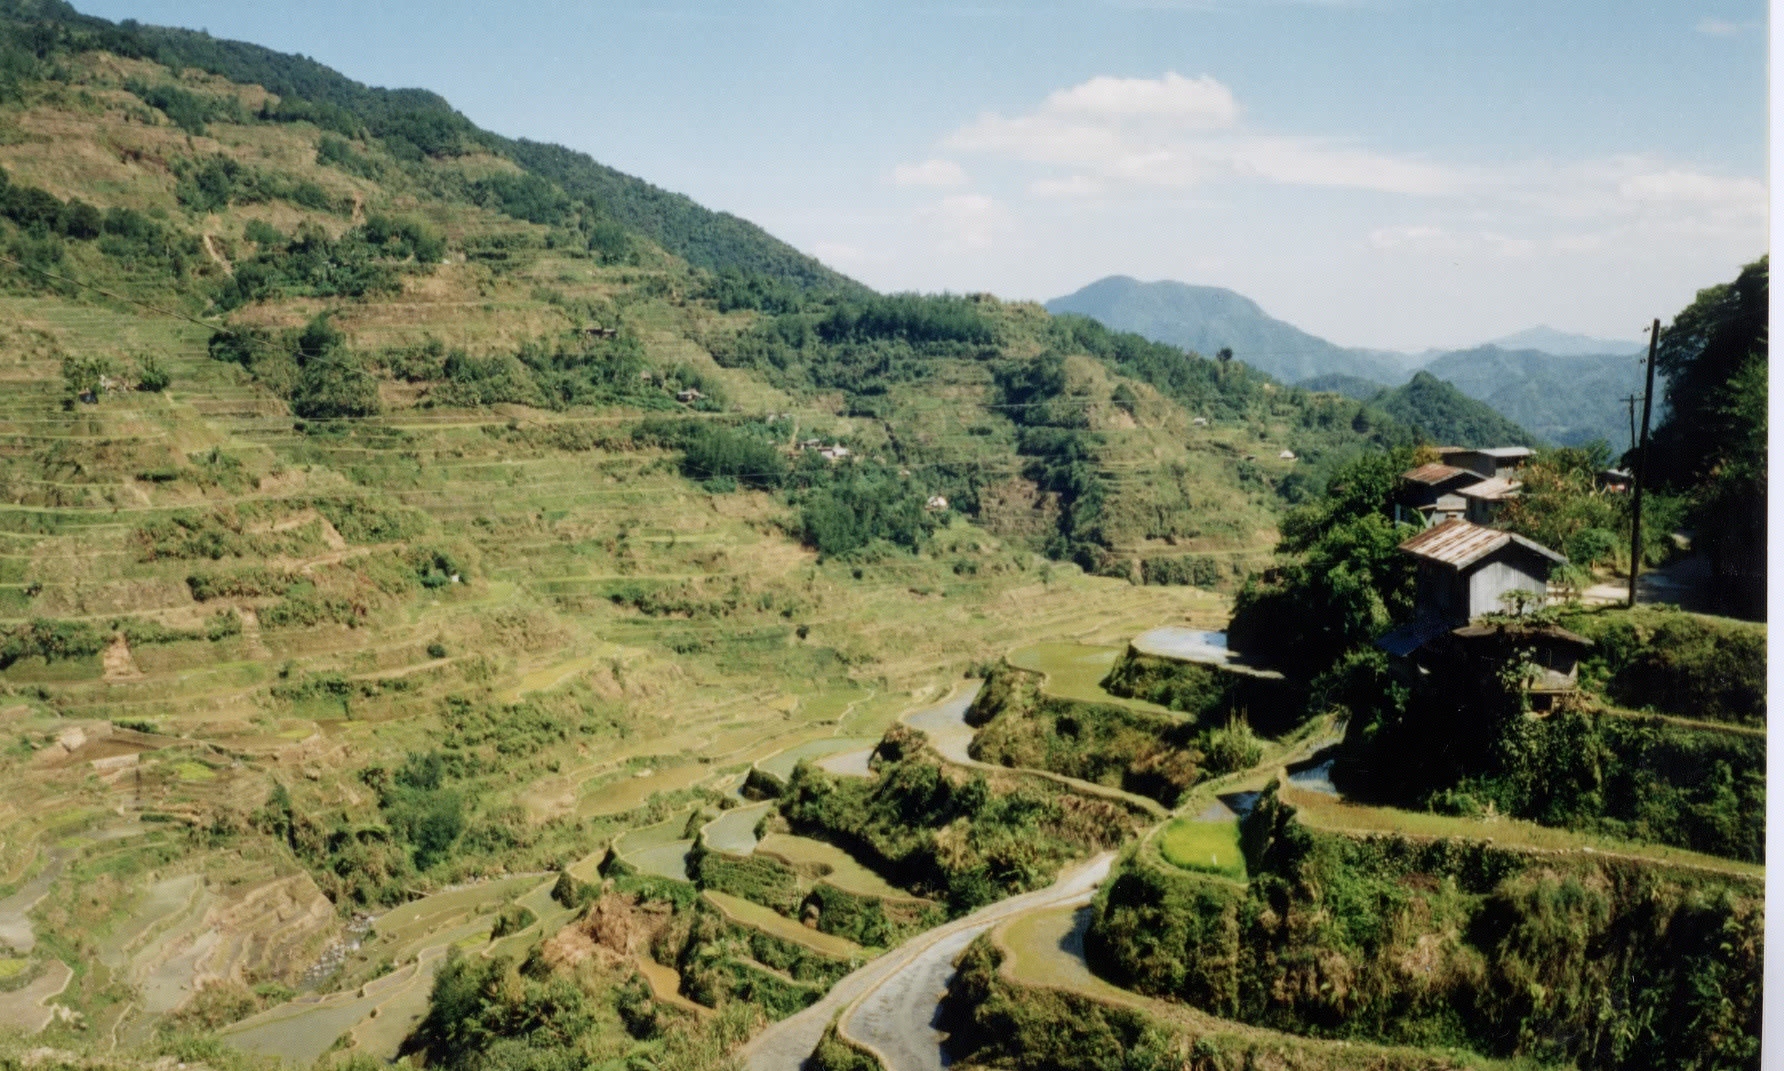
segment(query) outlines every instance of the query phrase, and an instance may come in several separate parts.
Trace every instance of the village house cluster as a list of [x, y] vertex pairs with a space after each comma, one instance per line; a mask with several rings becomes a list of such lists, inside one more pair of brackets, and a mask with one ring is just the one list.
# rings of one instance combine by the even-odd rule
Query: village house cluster
[[1546, 603], [1549, 576], [1567, 558], [1540, 543], [1494, 526], [1503, 505], [1520, 494], [1519, 470], [1533, 453], [1528, 447], [1439, 448], [1440, 459], [1404, 472], [1394, 507], [1397, 520], [1421, 525], [1424, 529], [1398, 546], [1418, 563], [1414, 619], [1381, 637], [1376, 645], [1388, 654], [1396, 672], [1406, 678], [1440, 674], [1462, 686], [1488, 683], [1514, 657], [1533, 669], [1523, 683], [1533, 711], [1549, 710], [1556, 697], [1576, 687], [1579, 661], [1592, 641], [1551, 623], [1507, 619], [1507, 610]]

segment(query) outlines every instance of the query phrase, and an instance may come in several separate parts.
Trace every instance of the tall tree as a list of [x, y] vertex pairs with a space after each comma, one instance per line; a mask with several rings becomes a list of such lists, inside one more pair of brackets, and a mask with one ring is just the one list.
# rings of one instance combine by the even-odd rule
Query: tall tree
[[1766, 558], [1766, 445], [1769, 283], [1768, 257], [1745, 266], [1733, 282], [1702, 290], [1663, 335], [1656, 358], [1657, 369], [1667, 377], [1665, 420], [1652, 437], [1650, 461], [1653, 482], [1690, 495], [1699, 544], [1708, 551], [1721, 604], [1730, 611], [1751, 617], [1764, 617]]

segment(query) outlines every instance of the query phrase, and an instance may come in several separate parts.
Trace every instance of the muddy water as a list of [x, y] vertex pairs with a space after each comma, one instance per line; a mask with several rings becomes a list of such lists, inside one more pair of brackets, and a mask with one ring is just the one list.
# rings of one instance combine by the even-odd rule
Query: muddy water
[[903, 716], [900, 720], [906, 725], [924, 732], [937, 752], [950, 761], [965, 764], [974, 762], [967, 752], [976, 730], [965, 722], [965, 713], [977, 696], [982, 684], [976, 681], [948, 699], [934, 706]]
[[29, 954], [36, 946], [35, 930], [27, 915], [43, 898], [61, 875], [71, 854], [67, 849], [58, 848], [50, 851], [44, 868], [16, 892], [0, 902], [0, 943], [8, 946], [20, 954]]
[[731, 810], [706, 825], [703, 830], [705, 845], [715, 850], [738, 855], [749, 855], [754, 851], [758, 842], [754, 829], [762, 818], [772, 807], [773, 803], [765, 802]]

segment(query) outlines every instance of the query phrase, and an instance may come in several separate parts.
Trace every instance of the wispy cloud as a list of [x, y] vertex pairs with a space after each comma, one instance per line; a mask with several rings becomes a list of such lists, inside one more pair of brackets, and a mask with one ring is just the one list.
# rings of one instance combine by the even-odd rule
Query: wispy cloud
[[949, 135], [943, 144], [956, 151], [979, 153], [1007, 160], [1068, 169], [1070, 175], [1044, 177], [1036, 190], [1047, 195], [1100, 192], [1111, 187], [1185, 188], [1220, 179], [1258, 179], [1286, 185], [1359, 188], [1397, 193], [1436, 195], [1458, 192], [1471, 181], [1464, 172], [1409, 156], [1377, 152], [1339, 139], [1248, 132], [1239, 122], [1241, 108], [1229, 88], [1208, 74], [1189, 79], [1172, 71], [1157, 79], [1098, 77], [1052, 93], [1033, 111], [1012, 117], [990, 112]]
[[1189, 79], [1173, 72], [1154, 79], [1099, 77], [1050, 93], [1031, 111], [1014, 115], [988, 113], [950, 133], [942, 142], [948, 149], [1015, 165], [1029, 197], [1039, 200], [1094, 198], [1109, 201], [1246, 184], [1305, 189], [1345, 189], [1401, 196], [1429, 218], [1366, 232], [1371, 249], [1466, 248], [1511, 256], [1589, 248], [1613, 229], [1725, 238], [1763, 233], [1768, 205], [1767, 185], [1759, 177], [1721, 173], [1678, 160], [1638, 154], [1562, 162], [1540, 160], [1464, 165], [1413, 154], [1382, 151], [1343, 137], [1254, 130], [1240, 119], [1244, 110], [1229, 88], [1208, 74]]
[[905, 187], [956, 188], [968, 184], [968, 177], [961, 165], [949, 160], [933, 158], [916, 164], [900, 164], [893, 169], [891, 180], [894, 185]]
[[1760, 23], [1748, 21], [1734, 21], [1707, 15], [1696, 24], [1695, 30], [1699, 33], [1711, 36], [1729, 37], [1738, 35], [1749, 30], [1760, 29]]
[[1041, 110], [1042, 114], [1107, 119], [1135, 117], [1158, 117], [1197, 127], [1222, 127], [1232, 125], [1239, 110], [1230, 88], [1208, 75], [1188, 79], [1172, 71], [1157, 79], [1098, 76], [1070, 88], [1055, 91], [1048, 96]]

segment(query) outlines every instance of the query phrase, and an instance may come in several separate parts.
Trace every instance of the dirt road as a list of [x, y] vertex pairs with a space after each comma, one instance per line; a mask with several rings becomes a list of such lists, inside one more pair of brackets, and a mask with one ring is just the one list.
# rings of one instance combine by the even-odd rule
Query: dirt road
[[1109, 872], [1116, 853], [1105, 852], [1064, 872], [1052, 886], [991, 904], [963, 918], [920, 934], [841, 980], [824, 999], [804, 1011], [769, 1028], [741, 1052], [749, 1071], [796, 1071], [813, 1050], [831, 1021], [841, 1011], [843, 1032], [848, 1038], [876, 1050], [890, 1071], [931, 1071], [945, 1066], [940, 1048], [942, 1035], [931, 1026], [940, 997], [953, 973], [952, 960], [972, 939], [995, 924], [1022, 912], [1087, 900]]

